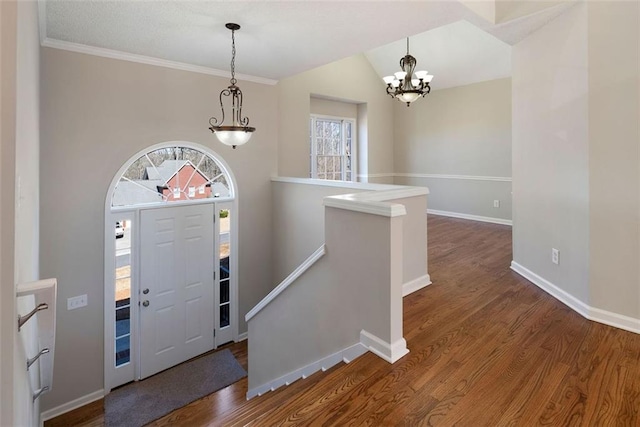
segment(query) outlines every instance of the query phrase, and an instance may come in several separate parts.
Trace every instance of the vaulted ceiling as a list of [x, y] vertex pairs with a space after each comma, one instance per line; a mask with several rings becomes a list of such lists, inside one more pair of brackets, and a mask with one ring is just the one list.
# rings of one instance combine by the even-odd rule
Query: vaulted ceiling
[[[436, 76], [433, 83], [435, 89], [510, 76], [510, 46], [565, 11], [573, 2], [550, 3], [534, 9], [534, 13], [496, 24], [456, 0], [434, 1], [150, 1], [87, 1], [47, 0], [41, 3], [41, 34], [43, 45], [115, 56], [122, 53], [131, 57], [150, 58], [201, 67], [227, 74], [230, 67], [231, 34], [223, 25], [228, 22], [237, 22], [243, 27], [236, 35], [237, 54], [236, 69], [241, 78], [254, 77], [275, 81], [356, 54], [364, 52], [376, 71], [382, 76], [398, 70], [398, 61], [406, 50], [406, 37], [411, 37], [411, 53], [418, 59], [419, 69], [426, 69]], [[501, 15], [509, 15], [503, 7]]]

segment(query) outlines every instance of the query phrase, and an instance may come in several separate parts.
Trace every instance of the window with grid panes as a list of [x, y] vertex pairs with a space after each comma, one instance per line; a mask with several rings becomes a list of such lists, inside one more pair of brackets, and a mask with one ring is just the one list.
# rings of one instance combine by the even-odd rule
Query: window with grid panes
[[318, 179], [352, 181], [356, 180], [355, 150], [356, 146], [355, 135], [355, 120], [347, 118], [331, 117], [312, 115], [310, 119], [310, 177]]

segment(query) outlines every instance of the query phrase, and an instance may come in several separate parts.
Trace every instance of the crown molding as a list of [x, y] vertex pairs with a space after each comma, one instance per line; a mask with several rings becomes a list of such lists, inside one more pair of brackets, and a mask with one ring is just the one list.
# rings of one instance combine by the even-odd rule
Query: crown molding
[[[226, 71], [174, 61], [157, 58], [114, 50], [102, 48], [44, 37], [41, 42], [41, 46], [91, 55], [114, 59], [151, 65], [161, 67], [210, 75], [227, 78], [230, 78], [230, 73]], [[242, 74], [236, 74], [236, 78], [240, 81], [244, 81], [268, 85], [275, 85], [279, 81], [261, 77]]]

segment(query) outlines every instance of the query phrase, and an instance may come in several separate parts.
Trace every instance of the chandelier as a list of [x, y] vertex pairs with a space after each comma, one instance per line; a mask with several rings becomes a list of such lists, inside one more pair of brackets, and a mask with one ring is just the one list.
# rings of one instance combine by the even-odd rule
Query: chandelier
[[407, 38], [407, 53], [404, 57], [400, 59], [400, 65], [402, 71], [394, 73], [394, 76], [387, 76], [382, 79], [387, 85], [386, 92], [392, 97], [394, 97], [400, 101], [405, 102], [408, 107], [410, 103], [429, 93], [431, 89], [429, 84], [433, 78], [433, 75], [429, 75], [427, 71], [416, 71], [414, 77], [414, 70], [418, 61], [413, 56], [409, 54], [409, 38]]
[[[249, 117], [242, 117], [242, 108], [243, 96], [240, 88], [236, 85], [237, 81], [235, 78], [235, 56], [236, 52], [235, 43], [235, 32], [241, 28], [240, 25], [233, 23], [226, 23], [226, 28], [232, 31], [232, 48], [231, 75], [230, 86], [222, 90], [219, 95], [221, 111], [222, 116], [220, 121], [214, 117], [210, 118], [209, 123], [212, 125], [209, 128], [217, 137], [220, 142], [226, 145], [232, 146], [235, 150], [236, 146], [245, 144], [250, 138], [255, 129], [254, 127], [249, 127]], [[225, 113], [223, 101], [223, 97], [231, 97], [231, 125], [224, 125], [225, 117]]]

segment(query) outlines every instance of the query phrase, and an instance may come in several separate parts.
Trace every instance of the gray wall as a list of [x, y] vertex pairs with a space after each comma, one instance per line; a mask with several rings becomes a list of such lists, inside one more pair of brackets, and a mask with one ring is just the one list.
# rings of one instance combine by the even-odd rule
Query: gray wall
[[273, 266], [273, 285], [275, 286], [283, 280], [324, 243], [324, 213], [323, 198], [334, 195], [355, 193], [363, 191], [358, 189], [306, 184], [300, 184], [275, 181], [271, 183], [273, 200], [272, 227], [274, 247], [279, 249], [272, 252]]
[[18, 2], [18, 43], [17, 58], [19, 71], [17, 79], [16, 172], [18, 202], [16, 208], [16, 283], [22, 283], [39, 279], [39, 184], [40, 104], [40, 46], [38, 26], [38, 13], [37, 2]]
[[589, 38], [588, 59], [589, 105], [588, 109], [589, 129], [589, 206], [590, 210], [589, 223], [590, 246], [589, 265], [591, 306], [640, 319], [640, 127], [640, 2], [588, 2], [588, 30]]
[[[591, 307], [606, 311], [594, 314], [608, 321], [637, 328], [640, 317], [640, 233], [638, 219], [640, 215], [640, 137], [638, 125], [640, 98], [640, 5], [636, 2], [588, 2], [577, 5], [514, 47], [513, 54], [513, 121], [514, 261], [527, 268]], [[560, 266], [550, 263], [551, 247], [560, 248]], [[540, 81], [550, 82], [541, 86]]]
[[[15, 284], [39, 280], [39, 179], [40, 111], [40, 46], [37, 2], [18, 2], [17, 53], [17, 64], [18, 70], [16, 82], [16, 137], [15, 178], [16, 182], [15, 231]], [[37, 350], [37, 339], [32, 335], [27, 337], [24, 346], [22, 336], [16, 347], [14, 396], [17, 408], [14, 421], [16, 425], [38, 424], [39, 420], [40, 399], [32, 402], [32, 393], [27, 374], [22, 368], [25, 358], [32, 357]], [[23, 304], [18, 313], [25, 314], [32, 306]], [[32, 332], [36, 330], [31, 324]]]
[[[587, 18], [585, 5], [579, 4], [515, 46], [512, 53], [513, 70], [513, 260], [582, 301], [588, 304], [589, 234], [588, 80], [587, 43]], [[560, 265], [554, 265], [551, 261], [552, 248], [560, 249]]]
[[[16, 139], [16, 85], [17, 63], [16, 54], [17, 40], [16, 36], [17, 26], [17, 3], [4, 1], [0, 5], [0, 172], [0, 198], [1, 202], [0, 207], [0, 385], [0, 425], [14, 425], [14, 362], [14, 357], [17, 350], [16, 309], [14, 264], [15, 256], [14, 240], [15, 234], [15, 161]], [[15, 370], [21, 369], [21, 365], [16, 365]]]
[[0, 91], [1, 95], [0, 114], [0, 197], [3, 201], [0, 213], [0, 384], [0, 425], [30, 425], [39, 423], [37, 417], [39, 402], [32, 402], [29, 381], [24, 365], [26, 354], [16, 327], [17, 306], [16, 293], [16, 284], [36, 280], [38, 276], [38, 263], [39, 129], [39, 95], [40, 86], [38, 15], [37, 2], [0, 2]]
[[327, 253], [296, 281], [253, 318], [249, 325], [249, 388], [255, 388], [316, 361], [360, 342], [360, 333], [363, 329], [391, 345], [402, 336], [402, 310], [401, 293], [402, 217], [391, 218], [327, 207], [325, 234]]
[[[41, 206], [41, 272], [44, 277], [58, 277], [60, 306], [58, 312], [57, 342], [54, 383], [62, 385], [46, 396], [42, 409], [48, 409], [101, 389], [103, 385], [104, 204], [108, 186], [119, 168], [138, 151], [159, 142], [184, 140], [212, 147], [230, 166], [237, 180], [239, 199], [239, 331], [246, 331], [244, 316], [271, 288], [271, 264], [268, 254], [272, 249], [271, 232], [271, 190], [269, 178], [276, 172], [277, 116], [277, 92], [276, 87], [240, 81], [245, 97], [244, 111], [257, 129], [248, 145], [234, 150], [219, 143], [208, 129], [208, 117], [219, 115], [218, 96], [220, 90], [228, 85], [228, 79], [45, 48], [42, 52], [42, 77]], [[81, 294], [88, 294], [88, 307], [66, 311], [66, 298]]]
[[[309, 177], [309, 131], [310, 97], [314, 95], [358, 104], [358, 136], [361, 143], [366, 142], [358, 154], [358, 174], [374, 174], [391, 172], [393, 167], [393, 104], [384, 90], [384, 85], [363, 54], [359, 54], [282, 80], [278, 84], [279, 108], [279, 121], [278, 172], [280, 176]], [[393, 183], [393, 178], [383, 179], [369, 180], [381, 183]]]
[[329, 116], [350, 118], [357, 119], [358, 115], [358, 104], [339, 101], [325, 99], [312, 96], [310, 99], [310, 113], [313, 114]]
[[[393, 189], [393, 186], [382, 186], [374, 184], [355, 183], [348, 187], [323, 186], [321, 181], [309, 179], [308, 183], [272, 182], [273, 206], [273, 241], [278, 250], [273, 252], [274, 278], [274, 286], [281, 282], [325, 242], [325, 209], [323, 199], [328, 196], [357, 193], [374, 189]], [[408, 215], [402, 216], [403, 230], [403, 256], [401, 280], [404, 284], [428, 274], [427, 253], [427, 229], [426, 218], [427, 196], [392, 200], [393, 202], [404, 205]]]
[[[465, 86], [433, 91], [407, 108], [405, 104], [394, 102], [394, 171], [396, 175], [394, 184], [424, 186], [430, 188], [429, 209], [508, 220], [511, 220], [511, 181], [486, 180], [481, 177], [511, 178], [511, 79], [500, 79]], [[493, 208], [493, 200], [500, 200], [500, 208]], [[459, 179], [447, 176], [452, 175], [478, 179]], [[439, 175], [438, 177], [423, 175]]]

